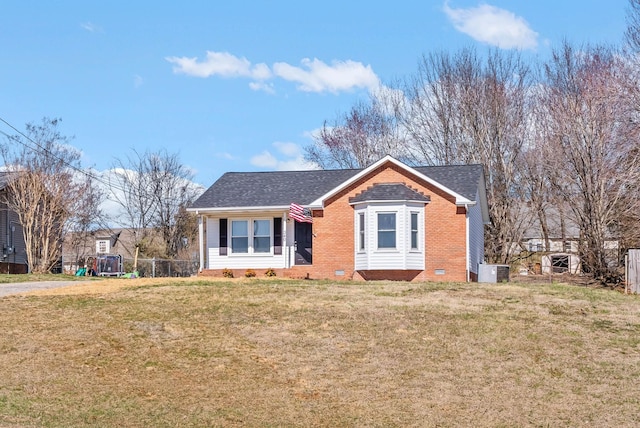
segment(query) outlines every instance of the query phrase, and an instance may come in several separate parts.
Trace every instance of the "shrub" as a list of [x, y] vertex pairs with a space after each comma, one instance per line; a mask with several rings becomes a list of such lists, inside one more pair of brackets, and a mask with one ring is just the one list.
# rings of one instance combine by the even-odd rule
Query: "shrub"
[[276, 275], [276, 273], [274, 269], [270, 268], [268, 268], [265, 273], [266, 276], [269, 277], [275, 277]]
[[233, 271], [227, 268], [224, 268], [222, 272], [223, 277], [228, 278], [233, 278], [234, 276]]
[[249, 278], [254, 277], [257, 275], [253, 269], [247, 269], [245, 272], [245, 277]]

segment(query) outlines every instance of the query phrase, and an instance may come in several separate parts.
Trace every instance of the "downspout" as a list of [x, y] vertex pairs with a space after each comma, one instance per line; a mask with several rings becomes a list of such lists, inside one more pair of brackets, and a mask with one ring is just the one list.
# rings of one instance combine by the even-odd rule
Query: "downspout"
[[469, 209], [468, 205], [465, 205], [465, 211], [466, 233], [465, 231], [466, 237], [466, 281], [470, 283], [470, 265], [469, 267], [470, 259], [470, 226]]

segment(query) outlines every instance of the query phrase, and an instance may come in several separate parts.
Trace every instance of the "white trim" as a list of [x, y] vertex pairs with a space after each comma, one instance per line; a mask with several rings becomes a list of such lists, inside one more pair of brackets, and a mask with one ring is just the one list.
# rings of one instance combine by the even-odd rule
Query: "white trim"
[[469, 210], [467, 207], [465, 214], [465, 223], [466, 247], [465, 257], [466, 275], [466, 281], [470, 283], [470, 264], [469, 266], [470, 260], [470, 225]]
[[357, 181], [379, 167], [388, 162], [390, 162], [417, 177], [425, 181], [439, 189], [455, 197], [456, 201], [456, 204], [471, 204], [476, 203], [467, 198], [442, 185], [442, 184], [425, 175], [397, 160], [389, 155], [386, 156], [358, 173], [342, 183], [338, 186], [320, 197], [309, 204], [308, 207], [314, 207], [323, 208], [325, 200]]
[[198, 216], [198, 224], [199, 246], [199, 256], [200, 272], [205, 268], [205, 259], [204, 261], [205, 253], [205, 248], [206, 246], [204, 240], [204, 222], [206, 218], [203, 216]]
[[[354, 212], [354, 228], [353, 233], [355, 270], [361, 270], [377, 269], [381, 270], [412, 269], [424, 270], [426, 264], [425, 253], [425, 204], [405, 202], [399, 204], [381, 203], [374, 204], [364, 203], [356, 205]], [[393, 214], [396, 220], [395, 229], [395, 248], [379, 248], [379, 226], [378, 217], [382, 214]], [[414, 213], [418, 215], [418, 250], [411, 249], [411, 216]], [[365, 214], [365, 247], [364, 251], [359, 250], [359, 214]]]
[[289, 205], [285, 206], [266, 206], [252, 207], [254, 206], [246, 207], [227, 207], [205, 208], [187, 208], [187, 212], [194, 212], [196, 215], [208, 213], [231, 212], [235, 213], [248, 212], [262, 211], [266, 212], [275, 211], [289, 210]]
[[429, 204], [431, 202], [429, 201], [425, 201], [408, 199], [386, 200], [370, 200], [368, 199], [364, 201], [354, 202], [349, 202], [349, 205], [369, 204], [370, 203], [391, 203], [400, 204], [408, 202], [415, 203]]
[[[227, 230], [227, 234], [229, 241], [227, 257], [269, 257], [274, 256], [274, 245], [273, 222], [273, 218], [261, 216], [259, 217], [232, 217], [228, 218]], [[267, 221], [269, 224], [269, 252], [255, 252], [255, 242], [254, 227], [255, 221]], [[233, 249], [233, 233], [232, 235], [233, 222], [239, 222], [241, 221], [247, 223], [247, 252], [234, 252]], [[238, 236], [238, 238], [243, 238], [243, 236]], [[261, 238], [265, 236], [257, 236]]]

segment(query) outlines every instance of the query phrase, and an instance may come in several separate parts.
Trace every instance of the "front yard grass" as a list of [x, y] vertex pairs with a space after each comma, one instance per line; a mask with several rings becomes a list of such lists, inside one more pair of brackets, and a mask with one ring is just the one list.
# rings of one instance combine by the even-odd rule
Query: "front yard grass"
[[0, 297], [0, 426], [82, 427], [262, 426], [637, 426], [640, 422], [640, 298], [611, 291], [557, 284], [423, 284], [384, 282], [369, 283], [269, 280], [210, 281], [199, 278], [188, 280], [159, 279], [139, 286], [90, 292]]

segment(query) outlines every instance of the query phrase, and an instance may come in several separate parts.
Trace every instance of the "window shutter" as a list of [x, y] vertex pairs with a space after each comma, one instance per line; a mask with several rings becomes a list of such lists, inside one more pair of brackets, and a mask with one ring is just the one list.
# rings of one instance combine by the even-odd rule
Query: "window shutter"
[[227, 251], [228, 243], [227, 234], [228, 230], [227, 219], [219, 219], [219, 239], [220, 243], [219, 244], [219, 255], [227, 255]]
[[275, 217], [273, 222], [274, 234], [274, 255], [282, 255], [282, 217]]

